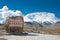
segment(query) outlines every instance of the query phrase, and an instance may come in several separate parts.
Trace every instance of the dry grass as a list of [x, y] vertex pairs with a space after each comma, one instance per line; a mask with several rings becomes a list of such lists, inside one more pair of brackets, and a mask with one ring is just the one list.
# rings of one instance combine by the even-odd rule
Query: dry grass
[[46, 34], [57, 34], [58, 35], [59, 34], [60, 36], [60, 29], [51, 29], [45, 30], [41, 30], [30, 28], [24, 28], [24, 31], [29, 32], [37, 33]]
[[[24, 27], [24, 32], [31, 33], [31, 32], [36, 33], [47, 34], [59, 34], [60, 36], [60, 29], [53, 29], [43, 30], [39, 29], [38, 31], [38, 29], [34, 29], [30, 27], [26, 28], [28, 27]], [[5, 30], [6, 29], [2, 26], [0, 26], [0, 35], [2, 33], [1, 30]]]
[[48, 34], [60, 34], [60, 29], [50, 29], [48, 30], [44, 30], [42, 31]]

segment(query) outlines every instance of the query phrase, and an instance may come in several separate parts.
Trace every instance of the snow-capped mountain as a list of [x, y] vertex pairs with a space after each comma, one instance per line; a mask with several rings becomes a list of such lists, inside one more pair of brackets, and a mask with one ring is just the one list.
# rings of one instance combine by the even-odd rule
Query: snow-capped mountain
[[[57, 28], [60, 24], [58, 25], [55, 24], [59, 21], [57, 20], [60, 20], [60, 19], [56, 18], [54, 14], [53, 13], [41, 12], [36, 12], [34, 13], [30, 13], [25, 16], [24, 19], [25, 22], [32, 22], [30, 23], [35, 24], [35, 27], [42, 28], [42, 29], [46, 29]], [[39, 24], [41, 25], [43, 26], [39, 26]], [[56, 26], [55, 27], [55, 25], [56, 25]]]
[[43, 22], [47, 21], [52, 23], [57, 22], [58, 19], [57, 19], [53, 13], [41, 12], [35, 12], [37, 13], [32, 13], [28, 14], [24, 17], [24, 21], [34, 21], [39, 22]]

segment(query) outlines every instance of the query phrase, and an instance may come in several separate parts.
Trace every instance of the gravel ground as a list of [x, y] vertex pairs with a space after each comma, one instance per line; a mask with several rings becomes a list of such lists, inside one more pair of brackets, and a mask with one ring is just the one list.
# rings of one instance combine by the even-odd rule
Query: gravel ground
[[18, 35], [6, 35], [0, 36], [0, 38], [3, 38], [9, 40], [60, 40], [60, 35], [53, 35], [43, 34], [31, 33], [27, 33], [29, 34], [25, 34], [21, 35], [22, 34]]

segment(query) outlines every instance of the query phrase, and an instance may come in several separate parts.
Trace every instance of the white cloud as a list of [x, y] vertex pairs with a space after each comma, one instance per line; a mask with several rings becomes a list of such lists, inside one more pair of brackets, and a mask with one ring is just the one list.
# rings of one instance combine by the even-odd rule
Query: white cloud
[[[48, 21], [52, 23], [53, 22], [57, 22], [58, 20], [55, 15], [54, 13], [42, 12], [34, 12], [36, 13], [31, 13], [27, 14], [24, 18], [24, 21], [31, 21], [29, 20], [33, 21], [40, 22]], [[60, 19], [59, 18], [59, 20], [60, 20]]]
[[[5, 22], [6, 18], [6, 17], [13, 16], [22, 16], [22, 12], [18, 10], [14, 11], [16, 10], [8, 10], [10, 9], [6, 6], [3, 6], [2, 10], [1, 8], [0, 11], [0, 19], [3, 18]], [[3, 23], [3, 21], [0, 21], [0, 23]]]

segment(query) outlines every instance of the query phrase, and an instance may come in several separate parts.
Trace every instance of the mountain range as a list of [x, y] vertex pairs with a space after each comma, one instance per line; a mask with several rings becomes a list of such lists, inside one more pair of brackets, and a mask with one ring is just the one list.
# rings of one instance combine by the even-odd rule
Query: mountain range
[[59, 21], [55, 23], [53, 23], [46, 21], [42, 23], [39, 23], [34, 21], [32, 22], [24, 22], [24, 27], [30, 27], [36, 29], [53, 29], [60, 28], [60, 21]]
[[22, 12], [18, 10], [14, 11], [16, 10], [11, 10], [6, 6], [2, 6], [4, 7], [0, 9], [0, 24], [4, 24], [7, 17], [14, 16], [23, 16], [24, 20], [24, 26], [27, 27], [31, 27], [35, 29], [45, 29], [56, 28], [60, 28], [60, 19], [56, 17], [54, 13], [44, 12], [39, 12], [29, 13], [25, 15], [22, 15]]

